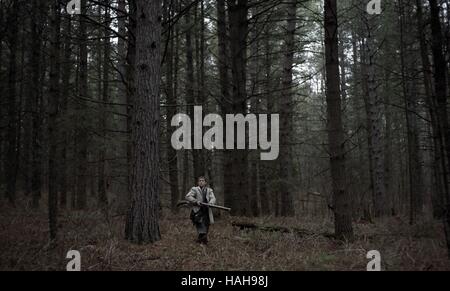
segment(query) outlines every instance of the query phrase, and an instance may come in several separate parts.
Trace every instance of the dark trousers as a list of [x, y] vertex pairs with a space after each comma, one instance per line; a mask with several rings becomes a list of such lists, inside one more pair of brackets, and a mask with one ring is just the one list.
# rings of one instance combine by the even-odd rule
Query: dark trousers
[[201, 207], [199, 211], [196, 214], [192, 209], [191, 215], [191, 219], [195, 227], [199, 236], [199, 240], [203, 240], [202, 239], [206, 240], [206, 235], [208, 234], [210, 222], [209, 219], [209, 213], [207, 208], [205, 207]]

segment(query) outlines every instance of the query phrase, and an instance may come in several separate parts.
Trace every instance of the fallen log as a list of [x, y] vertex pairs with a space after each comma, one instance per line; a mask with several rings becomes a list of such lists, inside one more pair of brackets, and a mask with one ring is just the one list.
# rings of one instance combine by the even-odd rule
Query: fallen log
[[274, 226], [258, 225], [253, 223], [239, 222], [232, 222], [232, 226], [240, 228], [240, 230], [244, 230], [246, 229], [258, 231], [271, 232], [292, 233], [303, 236], [314, 235], [314, 233], [308, 230], [304, 229], [295, 228], [291, 228], [280, 226]]
[[290, 228], [282, 226], [264, 225], [260, 225], [252, 223], [244, 222], [232, 222], [232, 226], [240, 229], [241, 230], [247, 230], [256, 231], [269, 232], [292, 233], [300, 237], [317, 235], [332, 239], [334, 238], [334, 234], [330, 233], [316, 233], [306, 229], [294, 228]]

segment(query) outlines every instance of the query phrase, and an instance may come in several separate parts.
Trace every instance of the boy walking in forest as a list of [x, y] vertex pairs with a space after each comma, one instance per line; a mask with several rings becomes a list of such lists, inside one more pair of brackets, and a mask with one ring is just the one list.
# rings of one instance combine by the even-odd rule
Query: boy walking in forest
[[198, 236], [197, 242], [201, 244], [207, 244], [208, 242], [207, 236], [209, 229], [210, 224], [214, 224], [214, 219], [212, 210], [207, 206], [201, 204], [201, 203], [216, 204], [216, 199], [212, 189], [207, 186], [206, 178], [202, 176], [197, 180], [198, 186], [192, 188], [186, 196], [186, 200], [193, 203], [194, 205], [191, 211], [190, 217], [197, 230]]

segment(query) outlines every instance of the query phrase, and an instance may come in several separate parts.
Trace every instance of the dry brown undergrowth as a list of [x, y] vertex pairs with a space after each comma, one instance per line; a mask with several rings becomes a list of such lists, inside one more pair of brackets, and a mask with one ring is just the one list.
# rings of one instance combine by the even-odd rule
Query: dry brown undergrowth
[[366, 253], [373, 249], [380, 250], [382, 257], [382, 269], [387, 270], [450, 270], [441, 223], [435, 221], [422, 223], [412, 227], [398, 218], [372, 224], [355, 224], [356, 241], [349, 243], [339, 243], [321, 234], [332, 231], [332, 221], [307, 222], [296, 219], [264, 218], [251, 220], [255, 223], [296, 227], [309, 230], [314, 234], [303, 236], [299, 236], [293, 233], [242, 231], [231, 226], [231, 218], [223, 217], [211, 228], [210, 243], [207, 247], [199, 246], [194, 242], [195, 231], [188, 218], [188, 212], [184, 209], [176, 217], [164, 212], [161, 222], [162, 240], [152, 245], [133, 245], [123, 239], [123, 216], [112, 217], [108, 224], [104, 215], [97, 211], [85, 212], [72, 211], [60, 213], [58, 242], [54, 245], [49, 245], [47, 237], [47, 217], [44, 211], [33, 212], [2, 206], [0, 213], [0, 270], [65, 270], [68, 261], [65, 257], [68, 250], [75, 249], [81, 252], [82, 270], [291, 270], [365, 270], [367, 264]]

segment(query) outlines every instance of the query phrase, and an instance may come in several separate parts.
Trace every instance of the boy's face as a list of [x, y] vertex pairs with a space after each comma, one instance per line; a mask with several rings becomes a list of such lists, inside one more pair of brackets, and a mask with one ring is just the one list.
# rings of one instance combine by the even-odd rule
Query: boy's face
[[201, 188], [202, 187], [206, 186], [206, 182], [205, 179], [202, 178], [198, 180], [198, 184]]

